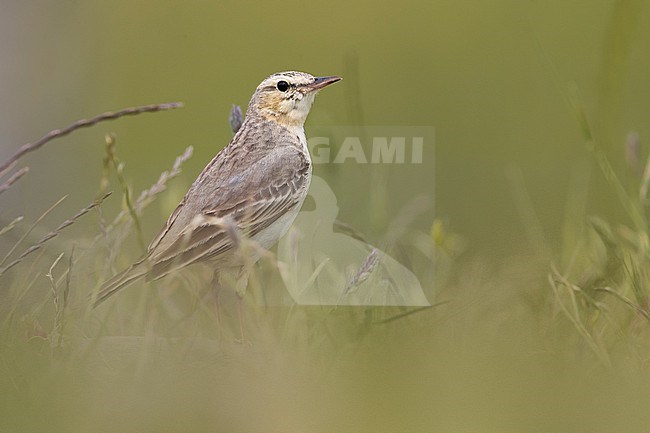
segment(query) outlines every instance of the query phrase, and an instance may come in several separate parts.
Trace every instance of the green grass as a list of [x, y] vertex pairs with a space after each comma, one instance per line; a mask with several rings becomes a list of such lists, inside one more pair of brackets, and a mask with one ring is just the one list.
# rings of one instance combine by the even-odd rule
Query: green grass
[[[589, 148], [629, 216], [630, 226], [615, 226], [576, 207], [570, 212], [583, 230], [567, 229], [565, 251], [537, 248], [534, 257], [515, 256], [503, 263], [472, 255], [461, 236], [450, 232], [440, 220], [432, 221], [429, 233], [408, 227], [389, 252], [415, 271], [433, 307], [419, 310], [394, 307], [307, 307], [291, 304], [280, 279], [274, 254], [270, 254], [257, 266], [243, 304], [244, 344], [239, 339], [238, 301], [233, 292], [223, 294], [218, 315], [209, 288], [210, 270], [198, 267], [154, 283], [130, 287], [94, 311], [87, 297], [102, 281], [134, 260], [145, 243], [139, 218], [174, 179], [191, 153], [190, 148], [148, 190], [133, 194], [113, 136], [109, 138], [96, 202], [43, 236], [34, 236], [52, 208], [66, 206], [61, 198], [33, 222], [15, 220], [0, 228], [0, 236], [10, 240], [2, 266], [18, 261], [0, 274], [0, 431], [541, 431], [641, 431], [648, 426], [649, 379], [648, 230], [646, 198], [624, 188], [596, 142], [579, 102], [574, 104]], [[101, 199], [111, 188], [124, 198], [124, 209], [113, 218], [102, 211]], [[543, 245], [523, 188], [514, 194], [531, 225], [531, 237]], [[126, 239], [139, 239], [136, 253], [124, 246]]]

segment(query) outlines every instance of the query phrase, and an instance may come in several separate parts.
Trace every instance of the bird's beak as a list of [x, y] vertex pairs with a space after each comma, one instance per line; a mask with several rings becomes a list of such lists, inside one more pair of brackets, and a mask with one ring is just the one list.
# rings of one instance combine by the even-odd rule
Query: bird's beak
[[316, 77], [312, 83], [307, 84], [303, 86], [306, 90], [311, 91], [316, 91], [336, 82], [340, 81], [343, 78], [336, 76], [328, 76], [324, 77]]

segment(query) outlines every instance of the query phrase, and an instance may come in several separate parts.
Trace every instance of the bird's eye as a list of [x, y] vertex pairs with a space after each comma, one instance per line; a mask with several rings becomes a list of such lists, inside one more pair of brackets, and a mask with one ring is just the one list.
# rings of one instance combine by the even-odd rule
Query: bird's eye
[[289, 89], [290, 85], [286, 81], [282, 80], [283, 81], [279, 81], [276, 86], [278, 90], [282, 92], [286, 92]]

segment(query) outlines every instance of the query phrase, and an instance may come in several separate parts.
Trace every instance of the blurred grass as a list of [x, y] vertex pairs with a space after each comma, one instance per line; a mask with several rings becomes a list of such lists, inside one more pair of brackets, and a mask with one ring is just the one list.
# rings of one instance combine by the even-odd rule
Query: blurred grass
[[[428, 233], [402, 226], [400, 237], [387, 233], [392, 252], [416, 272], [434, 307], [411, 313], [398, 307], [278, 307], [286, 297], [272, 256], [256, 268], [244, 310], [246, 344], [238, 343], [237, 303], [235, 293], [225, 294], [218, 319], [205, 288], [211, 274], [200, 269], [128, 289], [99, 310], [90, 310], [87, 294], [112, 272], [110, 263], [129, 263], [129, 252], [120, 248], [123, 238], [135, 236], [143, 198], [152, 203], [166, 187], [167, 174], [160, 176], [156, 195], [140, 194], [140, 199], [124, 205], [123, 216], [68, 237], [66, 242], [48, 244], [48, 254], [30, 256], [1, 277], [0, 332], [0, 428], [4, 431], [312, 431], [444, 430], [595, 431], [640, 429], [650, 418], [643, 409], [650, 396], [648, 371], [650, 356], [648, 286], [649, 247], [644, 197], [626, 192], [605, 157], [601, 155], [578, 100], [573, 101], [589, 147], [627, 210], [636, 212], [633, 227], [615, 227], [596, 216], [577, 238], [573, 251], [562, 253], [539, 247], [535, 256], [515, 258], [498, 268], [478, 258], [463, 259], [464, 242], [437, 219]], [[101, 176], [100, 194], [114, 186], [123, 196], [134, 197], [112, 136]], [[523, 190], [516, 194], [531, 219], [536, 218]], [[45, 277], [51, 289], [38, 291], [38, 281]], [[174, 163], [174, 178], [188, 154]], [[29, 222], [15, 224], [29, 235]], [[542, 231], [532, 237], [543, 244]]]
[[[103, 109], [152, 100], [185, 99], [187, 110], [116, 123], [115, 159], [107, 159], [97, 192], [105, 129], [94, 128], [29, 158], [31, 171], [0, 197], [0, 257], [26, 232], [31, 246], [105, 190], [116, 191], [106, 202], [0, 277], [0, 431], [645, 431], [650, 424], [648, 224], [647, 177], [624, 164], [623, 141], [632, 129], [647, 139], [648, 7], [643, 1], [518, 3], [513, 1], [410, 3], [404, 6], [335, 2], [324, 8], [299, 3], [286, 5], [145, 3], [2, 3], [0, 17], [5, 62], [1, 70], [3, 155], [41, 131]], [[260, 301], [287, 297], [271, 259], [256, 269], [265, 292], [253, 283], [243, 312], [249, 345], [237, 344], [236, 298], [225, 296], [221, 323], [206, 298], [210, 271], [198, 268], [149, 285], [134, 286], [97, 311], [88, 310], [87, 295], [105, 278], [128, 265], [139, 253], [133, 215], [141, 211], [142, 237], [147, 241], [208, 158], [229, 139], [226, 120], [230, 102], [243, 104], [256, 82], [270, 72], [290, 68], [345, 75], [345, 88], [318, 98], [310, 124], [436, 125], [436, 154], [420, 167], [371, 167], [367, 173], [355, 165], [316, 167], [335, 187], [343, 221], [368, 234], [373, 243], [391, 245], [390, 253], [415, 271], [434, 307], [407, 315], [395, 308], [276, 307]], [[420, 214], [399, 237], [387, 229], [419, 192], [436, 199], [436, 212]], [[169, 179], [158, 175], [187, 144], [204, 143], [193, 160], [180, 162]], [[39, 221], [50, 205], [68, 192], [72, 196]], [[269, 33], [280, 39], [269, 49], [259, 49]], [[640, 148], [637, 164], [641, 167], [648, 149]], [[138, 210], [136, 196], [152, 207]], [[132, 208], [124, 207], [123, 195], [129, 194]], [[296, 18], [285, 28], [287, 10]], [[166, 191], [154, 188], [162, 178]], [[379, 185], [369, 194], [365, 185]]]

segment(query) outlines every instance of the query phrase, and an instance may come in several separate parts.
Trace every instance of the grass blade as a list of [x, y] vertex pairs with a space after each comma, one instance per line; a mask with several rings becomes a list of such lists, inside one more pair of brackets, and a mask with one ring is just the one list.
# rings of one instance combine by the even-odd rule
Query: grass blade
[[0, 194], [1, 194], [7, 190], [16, 182], [25, 175], [29, 172], [29, 167], [23, 167], [15, 173], [5, 182], [1, 184], [0, 185]]
[[[30, 227], [23, 235], [14, 245], [10, 250], [0, 262], [0, 268], [6, 262], [13, 253], [19, 246], [29, 235], [38, 224], [61, 203], [68, 197], [65, 195], [56, 202], [41, 215]], [[0, 271], [0, 275], [3, 273]]]
[[[109, 192], [99, 199], [79, 211], [71, 218], [63, 222], [54, 230], [45, 235], [43, 238], [23, 252], [19, 257], [4, 267], [0, 269], [0, 276], [10, 269], [18, 264], [29, 255], [38, 250], [48, 241], [57, 236], [66, 228], [76, 222], [80, 218], [91, 210], [100, 205], [113, 192]], [[1, 266], [5, 262], [11, 253], [15, 250], [18, 243], [20, 243], [42, 218], [54, 208], [53, 206], [40, 218], [20, 240], [0, 264]], [[57, 204], [63, 200], [63, 198], [56, 203]]]
[[150, 112], [154, 112], [182, 107], [182, 103], [172, 103], [154, 104], [128, 108], [113, 112], [107, 112], [94, 117], [90, 119], [81, 119], [62, 129], [56, 129], [49, 132], [34, 143], [28, 143], [23, 145], [6, 161], [0, 165], [0, 173], [5, 172], [5, 170], [25, 155], [38, 149], [53, 139], [65, 136], [78, 129], [89, 127], [103, 121], [112, 120], [125, 116], [135, 115]]

